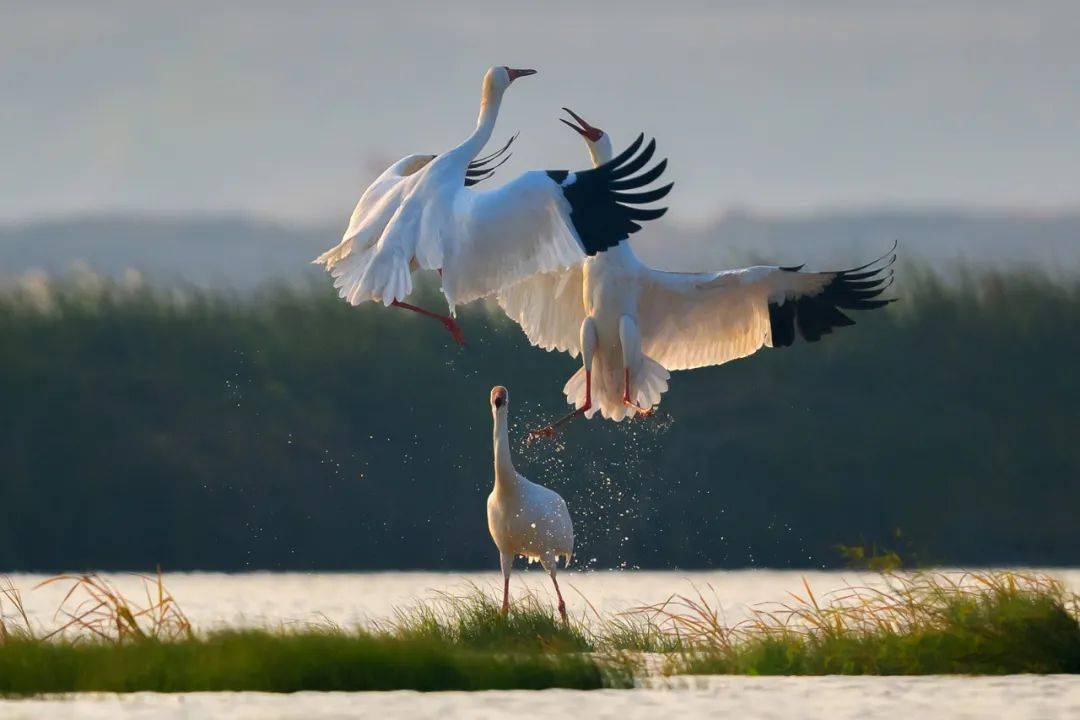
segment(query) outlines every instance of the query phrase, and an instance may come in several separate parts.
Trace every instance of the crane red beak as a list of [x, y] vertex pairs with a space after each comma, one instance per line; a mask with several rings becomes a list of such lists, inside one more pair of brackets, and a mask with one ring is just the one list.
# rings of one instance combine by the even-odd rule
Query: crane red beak
[[602, 130], [591, 125], [569, 108], [563, 107], [562, 109], [572, 116], [578, 124], [578, 126], [563, 118], [559, 118], [559, 120], [577, 132], [591, 142], [597, 142], [604, 133]]
[[506, 67], [507, 73], [511, 82], [520, 77], [536, 74], [538, 72], [533, 69], [519, 69]]

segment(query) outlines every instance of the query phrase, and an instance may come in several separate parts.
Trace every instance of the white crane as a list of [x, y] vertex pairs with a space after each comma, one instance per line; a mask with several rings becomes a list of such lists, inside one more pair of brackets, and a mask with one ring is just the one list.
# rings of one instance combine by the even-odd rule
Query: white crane
[[[325, 264], [331, 271], [335, 287], [339, 289], [341, 297], [354, 305], [360, 302], [360, 298], [350, 296], [351, 288], [345, 288], [349, 276], [344, 265], [338, 267], [338, 262], [351, 253], [353, 246], [352, 239], [359, 219], [370, 205], [388, 189], [433, 160], [437, 156], [413, 154], [396, 161], [381, 174], [364, 193], [353, 214], [343, 240], [340, 244], [316, 259], [315, 264]], [[467, 187], [477, 184], [493, 176], [495, 170], [509, 159], [512, 154], [506, 154], [516, 135], [510, 138], [498, 151], [470, 162], [466, 171], [463, 185]], [[455, 342], [462, 347], [466, 344], [461, 330], [454, 317], [435, 313], [412, 304], [395, 300], [390, 304], [440, 321], [451, 334]]]
[[[582, 356], [584, 366], [567, 381], [563, 392], [574, 410], [550, 426], [532, 432], [529, 437], [551, 436], [559, 426], [581, 414], [591, 418], [596, 412], [612, 420], [651, 413], [668, 387], [669, 372], [725, 363], [752, 354], [762, 347], [791, 346], [797, 333], [811, 343], [839, 327], [855, 324], [843, 311], [877, 309], [892, 301], [876, 299], [891, 282], [895, 253], [850, 270], [827, 272], [800, 272], [801, 267], [760, 266], [712, 273], [677, 273], [654, 270], [638, 260], [625, 236], [623, 241], [565, 271], [541, 273], [498, 293], [498, 300], [508, 316], [520, 324], [532, 345]], [[601, 165], [611, 158], [611, 143], [608, 135], [565, 108], [579, 125], [562, 120], [584, 137], [594, 164]]]
[[659, 218], [665, 210], [635, 207], [662, 198], [671, 186], [644, 193], [626, 193], [654, 181], [660, 174], [652, 171], [633, 177], [650, 160], [656, 144], [652, 142], [638, 155], [642, 139], [606, 166], [584, 171], [528, 171], [500, 188], [480, 193], [465, 185], [478, 167], [472, 163], [493, 132], [503, 95], [513, 81], [536, 71], [495, 66], [484, 75], [480, 111], [475, 131], [454, 149], [440, 155], [410, 155], [391, 166], [362, 194], [341, 242], [315, 260], [332, 274], [341, 297], [352, 305], [370, 301], [420, 310], [403, 302], [412, 290], [411, 272], [416, 269], [438, 270], [450, 313], [447, 317], [421, 311], [442, 321], [460, 341], [460, 332], [453, 321], [456, 306], [484, 297], [536, 273], [560, 270], [578, 264], [588, 255], [605, 249], [641, 227], [635, 222]]
[[565, 502], [559, 494], [520, 475], [512, 463], [508, 433], [508, 392], [505, 387], [497, 386], [491, 390], [490, 401], [494, 422], [494, 487], [488, 498], [487, 511], [489, 532], [500, 553], [500, 563], [504, 581], [502, 611], [505, 615], [509, 608], [509, 581], [514, 559], [520, 555], [532, 560], [539, 560], [552, 579], [558, 601], [558, 609], [563, 621], [567, 618], [565, 605], [556, 577], [558, 556], [563, 556], [568, 566], [573, 552], [573, 525]]

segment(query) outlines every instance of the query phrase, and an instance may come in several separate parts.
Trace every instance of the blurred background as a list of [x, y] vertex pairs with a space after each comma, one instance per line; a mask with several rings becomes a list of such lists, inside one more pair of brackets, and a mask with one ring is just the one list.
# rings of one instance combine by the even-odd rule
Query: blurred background
[[[1080, 504], [1080, 332], [1080, 8], [1069, 2], [851, 2], [485, 3], [472, 0], [439, 7], [410, 3], [5, 3], [0, 37], [0, 453], [0, 570], [121, 569], [355, 569], [491, 567], [494, 560], [482, 509], [491, 483], [489, 387], [509, 385], [519, 469], [566, 496], [578, 527], [578, 561], [587, 567], [829, 567], [846, 562], [839, 545], [896, 554], [909, 564], [1080, 564], [1075, 510]], [[580, 422], [558, 443], [525, 447], [518, 438], [566, 410], [560, 389], [576, 362], [529, 347], [519, 329], [483, 302], [461, 313], [469, 348], [458, 350], [437, 324], [393, 309], [345, 307], [309, 260], [337, 241], [360, 191], [391, 161], [410, 152], [441, 152], [472, 131], [483, 71], [494, 63], [540, 70], [514, 85], [503, 106], [495, 141], [520, 131], [513, 155], [489, 187], [530, 168], [574, 168], [588, 163], [582, 141], [555, 119], [566, 104], [624, 144], [643, 130], [656, 136], [676, 186], [667, 217], [633, 237], [641, 257], [665, 269], [706, 270], [759, 261], [828, 270], [859, 265], [901, 242], [896, 304], [823, 341], [677, 376], [657, 418], [633, 423]], [[419, 292], [419, 305], [443, 307], [431, 282]]]

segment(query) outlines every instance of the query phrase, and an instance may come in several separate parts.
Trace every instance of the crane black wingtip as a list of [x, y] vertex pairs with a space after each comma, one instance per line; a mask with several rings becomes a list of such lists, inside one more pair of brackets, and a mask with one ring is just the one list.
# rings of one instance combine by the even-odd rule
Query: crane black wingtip
[[649, 161], [655, 152], [656, 146], [655, 138], [652, 138], [643, 150], [626, 163], [611, 169], [612, 177], [616, 179], [621, 179], [629, 177], [633, 175], [643, 168]]
[[[663, 159], [645, 170], [656, 150], [655, 137], [645, 144], [645, 133], [640, 133], [630, 145], [611, 161], [592, 169], [574, 173], [573, 177], [566, 171], [547, 171], [547, 175], [557, 184], [570, 206], [570, 219], [583, 250], [590, 256], [619, 244], [640, 228], [639, 222], [657, 219], [666, 213], [667, 208], [645, 208], [640, 206], [660, 200], [667, 196], [675, 183], [648, 190], [644, 188], [661, 177], [667, 166], [667, 160]], [[622, 192], [623, 191], [643, 189], [639, 192]]]
[[622, 165], [629, 159], [635, 155], [643, 142], [645, 137], [644, 133], [640, 133], [632, 143], [617, 156], [597, 169], [602, 169], [606, 168], [612, 171]]
[[[769, 304], [771, 334], [773, 347], [786, 347], [793, 343], [797, 334], [808, 342], [816, 342], [836, 328], [856, 324], [842, 311], [846, 310], [863, 311], [879, 309], [895, 302], [897, 298], [878, 298], [895, 282], [895, 273], [891, 266], [896, 261], [895, 244], [890, 251], [871, 262], [850, 270], [826, 273], [832, 277], [820, 291], [798, 297], [778, 300]], [[784, 272], [799, 272], [803, 265], [780, 267]]]

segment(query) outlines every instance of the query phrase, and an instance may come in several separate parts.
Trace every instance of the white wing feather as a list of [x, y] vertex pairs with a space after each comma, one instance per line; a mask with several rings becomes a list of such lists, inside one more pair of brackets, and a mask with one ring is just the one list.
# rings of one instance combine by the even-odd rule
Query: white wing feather
[[836, 273], [805, 273], [787, 272], [773, 266], [758, 266], [744, 269], [714, 273], [671, 273], [647, 269], [640, 299], [640, 322], [645, 353], [669, 370], [682, 370], [721, 364], [752, 354], [763, 346], [772, 346], [769, 303], [820, 292]]
[[429, 163], [434, 156], [413, 154], [402, 158], [389, 167], [365, 189], [351, 215], [349, 223], [340, 243], [314, 260], [314, 264], [323, 264], [329, 270], [346, 258], [355, 250], [363, 251], [371, 247], [377, 242], [405, 195], [406, 185], [404, 181]]
[[464, 188], [459, 192], [454, 214], [458, 224], [443, 242], [443, 290], [451, 307], [487, 296], [536, 274], [568, 268], [583, 261], [586, 255], [570, 220], [570, 205], [563, 196], [559, 186], [545, 171], [530, 171], [503, 186], [486, 192], [475, 192]]
[[567, 270], [540, 273], [499, 292], [497, 298], [500, 305], [507, 315], [521, 326], [531, 344], [550, 351], [555, 350], [569, 353], [573, 358], [580, 354], [580, 329], [585, 316], [583, 292], [583, 265], [579, 263]]

